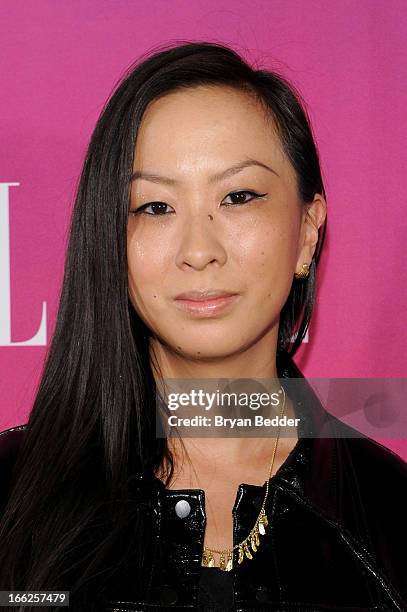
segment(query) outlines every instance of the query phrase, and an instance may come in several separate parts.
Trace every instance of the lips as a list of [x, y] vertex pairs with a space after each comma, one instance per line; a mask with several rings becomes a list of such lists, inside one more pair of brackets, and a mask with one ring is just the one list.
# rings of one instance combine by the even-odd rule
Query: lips
[[238, 294], [236, 292], [225, 290], [221, 290], [209, 289], [207, 290], [195, 290], [182, 293], [176, 296], [174, 300], [186, 300], [191, 301], [202, 302], [210, 300], [215, 300], [219, 298], [225, 298], [236, 295]]
[[175, 307], [192, 317], [197, 318], [204, 318], [217, 317], [225, 314], [233, 308], [234, 304], [240, 300], [242, 296], [239, 294], [224, 290], [220, 291], [211, 290], [202, 292], [186, 292], [178, 295], [174, 300]]

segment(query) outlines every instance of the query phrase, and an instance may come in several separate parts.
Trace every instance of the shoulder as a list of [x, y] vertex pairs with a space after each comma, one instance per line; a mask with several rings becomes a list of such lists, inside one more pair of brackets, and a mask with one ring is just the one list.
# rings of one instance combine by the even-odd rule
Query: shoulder
[[24, 436], [25, 431], [27, 430], [28, 424], [26, 423], [23, 425], [16, 425], [15, 427], [11, 427], [0, 432], [0, 459], [6, 459], [13, 455], [17, 452], [21, 442]]
[[11, 477], [21, 443], [28, 425], [24, 424], [0, 431], [0, 509], [2, 509], [5, 503], [11, 481]]
[[27, 423], [22, 425], [18, 425], [2, 431], [0, 431], [0, 462], [3, 463], [4, 461], [8, 462], [13, 461], [17, 453], [24, 435], [27, 428]]
[[[400, 484], [406, 484], [407, 478], [407, 462], [400, 456], [386, 446], [370, 437], [363, 434], [351, 426], [330, 415], [329, 416], [330, 435], [336, 440], [336, 446], [337, 454], [341, 468], [350, 467], [354, 470], [357, 475], [369, 480], [369, 475], [377, 486], [379, 477], [380, 481], [384, 481], [385, 477], [390, 479], [388, 485], [394, 479], [400, 482]], [[387, 483], [382, 482], [383, 486]]]
[[403, 485], [407, 484], [407, 464], [402, 458], [389, 448], [369, 437], [355, 437], [346, 439], [346, 448], [352, 464], [358, 475], [374, 482], [376, 487], [379, 483], [383, 486], [390, 487], [395, 484]]
[[361, 436], [336, 440], [339, 444], [344, 491], [349, 487], [351, 497], [363, 502], [367, 515], [374, 516], [378, 521], [387, 519], [392, 512], [394, 518], [401, 515], [404, 509], [407, 515], [407, 497], [404, 493], [407, 489], [407, 463], [398, 455], [389, 448], [369, 437]]

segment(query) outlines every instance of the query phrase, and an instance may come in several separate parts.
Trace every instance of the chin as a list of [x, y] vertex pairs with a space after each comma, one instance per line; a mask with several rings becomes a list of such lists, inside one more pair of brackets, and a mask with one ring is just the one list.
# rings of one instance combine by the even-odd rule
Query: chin
[[223, 337], [223, 342], [219, 342], [217, 338], [211, 338], [209, 333], [205, 341], [199, 341], [192, 343], [190, 336], [184, 344], [179, 338], [177, 343], [173, 347], [174, 351], [186, 358], [203, 361], [216, 360], [221, 360], [226, 358], [239, 351], [242, 347], [239, 345], [225, 342]]

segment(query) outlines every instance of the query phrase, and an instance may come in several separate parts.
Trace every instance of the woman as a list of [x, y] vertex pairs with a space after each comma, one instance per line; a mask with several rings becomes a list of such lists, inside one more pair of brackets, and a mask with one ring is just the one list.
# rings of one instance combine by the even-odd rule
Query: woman
[[[117, 88], [99, 118], [87, 152], [74, 209], [57, 324], [38, 391], [27, 425], [4, 432], [0, 439], [3, 500], [0, 530], [0, 587], [4, 590], [69, 590], [72, 610], [228, 609], [237, 610], [407, 610], [403, 552], [399, 545], [404, 533], [406, 466], [395, 454], [367, 438], [358, 437], [327, 415], [292, 360], [308, 328], [315, 298], [316, 271], [326, 227], [326, 201], [316, 147], [299, 96], [282, 77], [270, 71], [253, 69], [227, 46], [200, 42], [182, 44], [158, 51], [132, 68]], [[290, 436], [184, 439], [156, 436], [156, 394], [163, 379], [214, 379], [268, 379], [277, 383], [280, 415], [303, 417], [303, 427]], [[333, 433], [324, 437], [317, 435], [328, 421]], [[295, 378], [305, 382], [299, 390], [287, 384]]]

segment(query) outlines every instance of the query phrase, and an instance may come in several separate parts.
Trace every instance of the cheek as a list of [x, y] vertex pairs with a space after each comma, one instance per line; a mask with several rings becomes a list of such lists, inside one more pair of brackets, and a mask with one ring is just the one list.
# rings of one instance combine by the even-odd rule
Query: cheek
[[275, 226], [269, 223], [263, 225], [263, 229], [255, 231], [254, 240], [246, 240], [241, 258], [241, 266], [243, 277], [247, 279], [247, 286], [249, 290], [247, 294], [247, 300], [248, 320], [250, 320], [250, 313], [254, 311], [258, 313], [251, 325], [260, 327], [269, 325], [270, 321], [276, 321], [289, 295], [293, 281], [293, 272], [295, 265], [296, 244], [295, 234], [290, 227]]
[[[134, 306], [141, 312], [145, 314], [158, 303], [157, 288], [162, 286], [168, 266], [168, 251], [165, 250], [162, 243], [140, 240], [133, 236], [128, 239], [127, 246], [128, 272], [128, 279], [129, 293]], [[154, 244], [154, 248], [151, 248], [151, 244]]]
[[148, 283], [153, 284], [157, 279], [164, 278], [169, 265], [169, 261], [173, 255], [170, 250], [171, 248], [171, 241], [165, 237], [163, 233], [156, 235], [149, 232], [138, 231], [137, 233], [134, 231], [128, 233], [127, 246], [127, 253], [129, 272], [136, 278], [142, 279]]
[[291, 281], [291, 272], [295, 264], [296, 246], [295, 231], [289, 226], [274, 225], [269, 223], [251, 225], [239, 242], [239, 265], [243, 272], [247, 271], [253, 279], [258, 279], [261, 283], [268, 279], [278, 284], [286, 284], [287, 280]]

